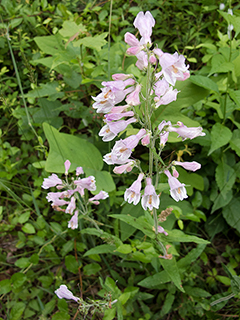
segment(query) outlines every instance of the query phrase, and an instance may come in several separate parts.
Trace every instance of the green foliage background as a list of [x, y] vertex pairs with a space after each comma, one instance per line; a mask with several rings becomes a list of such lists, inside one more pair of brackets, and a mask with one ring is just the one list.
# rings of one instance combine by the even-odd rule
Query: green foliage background
[[[113, 1], [110, 35], [109, 31], [110, 1], [94, 1], [2, 0], [0, 6], [0, 97], [1, 101], [0, 136], [0, 242], [0, 293], [0, 319], [51, 319], [55, 320], [75, 318], [83, 319], [82, 311], [77, 311], [77, 305], [58, 299], [54, 292], [63, 282], [78, 296], [97, 300], [110, 293], [113, 300], [118, 298], [118, 303], [105, 311], [96, 313], [92, 319], [220, 319], [218, 315], [239, 316], [239, 238], [240, 226], [239, 207], [240, 107], [240, 53], [239, 49], [240, 13], [238, 1], [226, 2], [225, 11], [219, 11], [219, 1], [155, 1]], [[121, 177], [114, 175], [102, 160], [102, 155], [108, 153], [114, 143], [104, 143], [97, 137], [102, 124], [102, 117], [93, 111], [91, 96], [97, 95], [102, 82], [118, 72], [132, 73], [139, 77], [139, 71], [134, 69], [135, 57], [125, 57], [126, 45], [123, 39], [126, 32], [137, 33], [132, 24], [137, 12], [150, 10], [156, 21], [152, 39], [162, 50], [172, 53], [176, 51], [187, 56], [191, 71], [190, 80], [178, 84], [181, 91], [176, 102], [158, 109], [153, 120], [157, 126], [161, 120], [181, 121], [188, 126], [203, 126], [206, 136], [180, 144], [174, 134], [165, 152], [167, 158], [174, 151], [183, 161], [195, 160], [203, 165], [197, 174], [190, 174], [183, 169], [179, 170], [180, 181], [188, 185], [188, 200], [176, 204], [169, 196], [164, 179], [159, 186], [162, 210], [169, 206], [173, 206], [174, 212], [163, 225], [169, 232], [169, 237], [160, 240], [172, 243], [173, 261], [161, 260], [151, 240], [151, 221], [145, 216], [141, 206], [122, 205], [124, 191], [135, 179], [134, 173]], [[51, 209], [46, 199], [46, 192], [41, 189], [42, 182], [51, 172], [64, 173], [63, 163], [67, 158], [72, 162], [71, 171], [81, 165], [86, 173], [96, 176], [98, 190], [103, 188], [111, 194], [109, 200], [102, 203], [94, 212], [94, 219], [103, 225], [100, 233], [89, 224], [82, 220], [81, 231], [67, 229], [67, 218], [60, 212]], [[227, 35], [228, 23], [234, 26], [231, 43]], [[235, 16], [227, 15], [227, 9], [231, 6]], [[139, 150], [141, 159], [146, 159], [145, 151]], [[218, 299], [222, 299], [218, 304], [209, 305]], [[85, 319], [91, 319], [90, 312]]]

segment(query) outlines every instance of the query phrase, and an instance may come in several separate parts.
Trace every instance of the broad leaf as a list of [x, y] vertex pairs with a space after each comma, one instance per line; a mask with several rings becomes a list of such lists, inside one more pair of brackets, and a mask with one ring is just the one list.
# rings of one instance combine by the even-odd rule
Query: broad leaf
[[240, 232], [240, 217], [239, 213], [240, 203], [240, 198], [233, 198], [231, 202], [223, 209], [223, 216], [229, 225], [234, 228]]
[[190, 78], [190, 81], [195, 84], [208, 90], [214, 90], [212, 91], [218, 92], [218, 86], [214, 81], [207, 77], [199, 75], [195, 76], [191, 76]]
[[102, 50], [101, 49], [107, 42], [107, 41], [103, 39], [105, 39], [107, 35], [107, 33], [106, 32], [99, 35], [92, 37], [91, 36], [80, 39], [73, 43], [74, 47], [79, 47], [77, 46], [83, 45], [92, 49], [94, 49], [98, 51]]
[[233, 169], [225, 163], [223, 162], [221, 162], [216, 169], [216, 173], [215, 175], [217, 184], [219, 188], [221, 193], [224, 198], [228, 191], [230, 191], [232, 187], [235, 182], [236, 176], [234, 169]]
[[86, 140], [79, 138], [75, 136], [63, 133], [58, 132], [55, 128], [44, 122], [43, 127], [45, 134], [50, 146], [49, 156], [46, 162], [45, 170], [49, 172], [63, 173], [65, 172], [64, 163], [67, 159], [70, 160], [71, 164], [70, 170], [72, 171], [76, 169], [78, 166], [82, 166], [87, 175], [91, 175], [95, 176], [97, 188], [96, 193], [101, 190], [110, 191], [114, 190], [115, 185], [109, 172], [101, 171], [103, 166], [103, 162], [101, 154], [97, 148], [92, 144]]
[[164, 259], [160, 259], [160, 261], [164, 269], [167, 273], [170, 278], [178, 289], [183, 292], [185, 292], [182, 286], [181, 281], [180, 273], [179, 272], [175, 258], [174, 257], [170, 260]]
[[214, 151], [223, 146], [229, 142], [232, 136], [232, 133], [230, 129], [219, 123], [217, 123], [212, 127], [211, 136], [211, 147], [209, 151], [208, 156]]
[[233, 131], [232, 139], [231, 139], [230, 143], [231, 149], [235, 151], [240, 158], [240, 129], [237, 129]]

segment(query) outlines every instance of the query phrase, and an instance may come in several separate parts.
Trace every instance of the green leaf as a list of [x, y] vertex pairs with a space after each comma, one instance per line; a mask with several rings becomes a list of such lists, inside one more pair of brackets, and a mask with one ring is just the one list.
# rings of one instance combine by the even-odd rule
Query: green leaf
[[63, 28], [59, 30], [59, 33], [64, 37], [71, 37], [77, 33], [83, 33], [87, 31], [86, 27], [80, 23], [80, 24], [77, 25], [74, 21], [64, 21], [62, 27]]
[[12, 287], [11, 289], [11, 283], [10, 279], [6, 279], [1, 281], [0, 282], [0, 294], [3, 295], [1, 294], [6, 294], [11, 291]]
[[25, 268], [29, 266], [30, 264], [30, 262], [28, 258], [22, 258], [18, 259], [15, 263], [16, 266], [20, 268]]
[[97, 246], [93, 248], [92, 248], [85, 253], [84, 256], [88, 256], [93, 254], [97, 254], [112, 253], [116, 250], [116, 246], [108, 244], [104, 244], [102, 245]]
[[62, 311], [55, 313], [52, 317], [51, 319], [54, 320], [68, 320], [70, 319], [70, 315], [66, 312], [65, 311]]
[[22, 315], [25, 309], [25, 303], [21, 302], [15, 302], [12, 309], [11, 310], [9, 319], [11, 320], [15, 320], [22, 319]]
[[13, 285], [13, 289], [14, 287], [15, 289], [21, 287], [27, 279], [26, 275], [22, 273], [16, 273], [11, 277], [11, 281]]
[[170, 242], [194, 242], [200, 244], [206, 244], [210, 243], [210, 242], [201, 238], [194, 236], [192, 236], [188, 235], [181, 231], [177, 229], [173, 229], [168, 231], [168, 236], [166, 236], [167, 241]]
[[132, 252], [132, 248], [131, 245], [127, 244], [122, 244], [124, 245], [120, 245], [116, 250], [116, 251], [124, 254], [128, 254]]
[[[144, 214], [144, 211], [140, 203], [136, 206], [131, 205], [133, 204], [127, 204], [129, 203], [125, 204], [121, 212], [121, 214], [125, 215], [129, 215], [128, 214], [134, 217], [138, 217]], [[124, 241], [130, 237], [136, 230], [136, 228], [127, 223], [123, 221], [120, 221], [121, 239], [123, 241]]]
[[229, 204], [225, 207], [224, 207], [222, 212], [223, 214], [223, 216], [229, 225], [234, 228], [240, 232], [240, 219], [239, 214], [240, 202], [240, 198], [233, 198]]
[[203, 289], [202, 288], [189, 286], [184, 286], [185, 291], [187, 295], [195, 297], [199, 297], [204, 298], [211, 296], [211, 294]]
[[86, 264], [88, 265], [84, 266], [83, 270], [85, 275], [90, 276], [90, 275], [94, 275], [102, 269], [100, 265], [97, 263], [93, 263], [89, 264]]
[[34, 234], [36, 232], [34, 226], [32, 224], [28, 223], [26, 223], [22, 228], [23, 232], [30, 234]]
[[67, 255], [65, 258], [65, 264], [67, 269], [71, 272], [77, 274], [79, 266], [78, 262], [77, 262], [75, 257], [71, 255]]
[[231, 98], [236, 104], [238, 107], [238, 111], [240, 107], [240, 90], [235, 90], [229, 89], [229, 94]]
[[190, 81], [195, 84], [208, 90], [212, 90], [216, 92], [219, 92], [218, 87], [218, 85], [212, 80], [210, 78], [199, 75], [195, 76], [191, 76], [190, 78]]
[[162, 317], [166, 314], [170, 312], [171, 308], [175, 298], [175, 296], [169, 292], [168, 292], [164, 300], [164, 303], [162, 307], [161, 313], [161, 317]]
[[229, 190], [226, 194], [222, 193], [219, 193], [214, 201], [214, 204], [211, 211], [211, 214], [220, 208], [225, 207], [231, 200], [233, 196], [233, 194], [232, 190]]
[[232, 133], [230, 129], [219, 123], [217, 123], [212, 127], [211, 136], [211, 147], [208, 153], [208, 156], [214, 151], [223, 146], [229, 142], [232, 136]]
[[223, 162], [222, 162], [217, 166], [216, 170], [216, 174], [215, 176], [217, 184], [224, 199], [226, 195], [231, 189], [234, 184], [236, 179], [236, 175], [234, 169], [233, 169], [225, 163]]
[[30, 216], [31, 211], [30, 213], [30, 211], [28, 211], [24, 212], [24, 213], [19, 216], [21, 217], [18, 217], [18, 222], [22, 224], [26, 222], [26, 220], [27, 222]]
[[74, 47], [79, 47], [77, 46], [83, 45], [92, 49], [94, 49], [98, 51], [101, 51], [101, 49], [107, 42], [108, 41], [104, 40], [108, 34], [109, 33], [105, 33], [107, 32], [101, 34], [93, 37], [91, 36], [80, 39], [73, 43]]
[[[49, 82], [45, 84], [41, 84], [39, 88], [36, 88], [28, 92], [25, 96], [25, 97], [30, 98], [38, 98], [52, 96], [53, 99], [51, 100], [55, 100], [64, 96], [64, 94], [63, 92], [59, 92], [60, 86], [59, 88], [59, 83], [55, 81], [51, 82]], [[49, 111], [46, 108], [45, 112]], [[51, 105], [49, 105], [50, 107], [51, 109]], [[50, 113], [49, 115], [51, 116]]]
[[42, 52], [52, 55], [57, 54], [60, 52], [58, 51], [63, 51], [65, 50], [64, 46], [62, 42], [62, 38], [60, 34], [58, 35], [45, 36], [35, 37], [34, 40]]
[[[179, 271], [179, 272], [184, 273], [193, 261], [194, 262], [199, 257], [205, 248], [207, 244], [199, 244], [196, 248], [192, 249], [186, 256], [178, 261], [177, 264]], [[171, 279], [167, 272], [165, 270], [160, 272], [146, 278], [138, 283], [138, 285], [148, 288], [155, 288], [162, 284], [169, 282]]]
[[117, 214], [113, 214], [108, 216], [114, 218], [121, 220], [137, 229], [141, 230], [143, 233], [151, 238], [154, 238], [155, 235], [153, 231], [152, 230], [152, 226], [146, 221], [140, 218], [142, 218], [143, 217], [136, 218], [129, 215]]
[[50, 150], [48, 158], [45, 167], [46, 171], [52, 172], [63, 173], [65, 172], [64, 163], [67, 159], [70, 160], [71, 164], [70, 171], [75, 170], [78, 166], [82, 166], [86, 174], [95, 176], [97, 188], [96, 193], [100, 192], [100, 190], [104, 190], [108, 192], [114, 190], [115, 185], [109, 172], [100, 171], [103, 166], [103, 162], [101, 154], [97, 148], [92, 144], [86, 140], [79, 138], [75, 136], [63, 133], [58, 132], [55, 128], [44, 122], [43, 127], [44, 131], [47, 138], [50, 146]]
[[181, 281], [180, 273], [179, 272], [175, 258], [174, 257], [170, 260], [164, 259], [160, 259], [160, 261], [164, 269], [167, 273], [170, 278], [178, 289], [183, 292], [185, 292], [182, 286]]
[[240, 158], [240, 129], [235, 129], [233, 132], [232, 138], [230, 142], [231, 149], [235, 151]]

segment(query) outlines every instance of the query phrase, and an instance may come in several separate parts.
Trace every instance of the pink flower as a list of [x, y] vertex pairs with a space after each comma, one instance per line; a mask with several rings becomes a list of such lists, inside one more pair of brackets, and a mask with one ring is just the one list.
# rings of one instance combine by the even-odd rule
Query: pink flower
[[119, 113], [123, 113], [123, 111], [124, 111], [128, 108], [130, 107], [127, 105], [123, 106], [116, 106], [111, 109], [110, 114], [117, 113], [118, 114]]
[[113, 80], [125, 80], [131, 77], [133, 75], [128, 74], [124, 74], [120, 73], [122, 74], [113, 74], [112, 77]]
[[173, 161], [173, 165], [177, 165], [181, 166], [187, 170], [194, 171], [199, 170], [201, 168], [201, 164], [198, 163], [194, 161], [192, 162], [185, 162]]
[[137, 84], [135, 90], [127, 96], [126, 101], [128, 105], [132, 106], [136, 106], [140, 104], [140, 101], [139, 94], [141, 90], [141, 85], [139, 84]]
[[58, 297], [58, 298], [62, 299], [63, 298], [67, 299], [71, 299], [77, 302], [79, 302], [80, 299], [73, 295], [73, 293], [69, 290], [68, 289], [66, 285], [61, 285], [60, 288], [55, 291], [55, 293]]
[[68, 223], [68, 228], [74, 229], [78, 228], [78, 210], [76, 210], [74, 214]]
[[133, 117], [127, 120], [120, 120], [116, 122], [110, 122], [107, 124], [100, 130], [99, 135], [103, 137], [102, 140], [106, 142], [106, 141], [110, 141], [114, 139], [117, 135], [120, 132], [126, 129], [126, 128], [129, 124], [137, 121], [136, 118]]
[[172, 171], [173, 177], [178, 178], [179, 176], [179, 174], [175, 167], [172, 167]]
[[93, 103], [93, 109], [97, 109], [97, 113], [106, 113], [110, 112], [112, 108], [115, 104], [119, 103], [124, 100], [125, 96], [133, 90], [134, 89], [130, 87], [126, 89], [124, 88], [129, 85], [132, 85], [136, 82], [132, 79], [128, 79], [124, 81], [120, 80], [116, 81], [102, 82], [102, 85], [105, 87], [101, 89], [103, 91], [96, 97], [92, 97], [95, 101], [95, 103]]
[[174, 89], [171, 87], [169, 87], [169, 83], [164, 79], [158, 81], [157, 82], [154, 87], [155, 89], [155, 93], [157, 97], [153, 98], [156, 103], [156, 108], [157, 108], [161, 105], [166, 105], [176, 100], [178, 91], [177, 89], [172, 90]]
[[134, 161], [129, 161], [128, 163], [114, 168], [113, 171], [114, 173], [118, 174], [127, 173], [125, 172], [130, 172], [133, 168], [136, 163], [136, 161], [132, 160]]
[[147, 68], [148, 64], [148, 58], [146, 52], [142, 51], [140, 51], [140, 52], [136, 54], [136, 56], [138, 59], [136, 63], [136, 65], [138, 68], [138, 69], [142, 70]]
[[159, 226], [158, 227], [158, 233], [164, 233], [167, 237], [168, 235], [168, 234], [164, 229], [163, 227]]
[[165, 131], [164, 128], [172, 124], [171, 123], [170, 121], [166, 122], [164, 119], [159, 125], [158, 128], [160, 132], [160, 146], [163, 147], [164, 147], [166, 143], [168, 140], [169, 132]]
[[134, 21], [133, 25], [139, 30], [140, 34], [142, 37], [140, 41], [141, 44], [143, 45], [149, 43], [151, 44], [151, 40], [150, 38], [152, 34], [152, 28], [154, 27], [155, 23], [155, 21], [152, 15], [148, 10], [145, 14], [143, 12], [139, 12]]
[[68, 173], [69, 167], [70, 169], [71, 162], [68, 160], [66, 160], [64, 164], [65, 168], [65, 175], [69, 174]]
[[66, 192], [65, 191], [63, 192], [50, 192], [48, 193], [46, 199], [49, 201], [47, 202], [52, 202], [52, 206], [61, 206], [67, 204], [69, 204], [69, 202], [61, 199], [59, 198], [62, 198], [66, 196]]
[[138, 144], [140, 139], [146, 134], [146, 130], [145, 129], [141, 129], [137, 134], [138, 135], [132, 135], [127, 138], [126, 139], [117, 141], [114, 146], [111, 153], [105, 155], [103, 159], [107, 164], [125, 164], [130, 156], [132, 152], [132, 148], [133, 150], [137, 145]]
[[73, 196], [72, 195], [70, 202], [67, 207], [65, 211], [67, 213], [68, 213], [72, 214], [76, 207], [75, 201], [76, 201], [75, 197]]
[[183, 142], [186, 138], [192, 139], [199, 136], [205, 136], [205, 133], [201, 131], [204, 129], [201, 127], [189, 127], [189, 128], [185, 126], [182, 122], [178, 121], [177, 124], [179, 127], [180, 128], [176, 128], [173, 126], [169, 126], [167, 129], [167, 131], [172, 132], [177, 132], [179, 136], [177, 137], [182, 137]]
[[93, 176], [89, 176], [89, 177], [81, 179], [75, 180], [74, 179], [74, 184], [75, 184], [80, 187], [84, 189], [86, 189], [90, 191], [94, 191], [96, 190], [96, 186], [95, 177]]
[[62, 185], [62, 180], [55, 174], [53, 174], [47, 178], [44, 178], [43, 185], [42, 183], [42, 188], [47, 189], [51, 187], [53, 187], [57, 185]]
[[76, 176], [79, 176], [80, 174], [84, 174], [83, 168], [81, 167], [77, 167], [76, 170]]
[[140, 43], [138, 39], [132, 34], [128, 32], [127, 32], [124, 37], [125, 42], [132, 47], [139, 46], [140, 46]]
[[141, 143], [144, 147], [145, 146], [149, 145], [151, 136], [151, 132], [149, 132], [151, 131], [147, 132], [147, 134], [142, 138]]
[[127, 49], [127, 54], [131, 55], [135, 55], [141, 51], [144, 47], [140, 44], [139, 40], [132, 34], [128, 32], [127, 32], [124, 37], [125, 42], [129, 45], [130, 45], [130, 48]]
[[162, 68], [162, 72], [165, 78], [168, 83], [174, 86], [176, 82], [176, 80], [180, 80], [183, 81], [190, 77], [190, 72], [188, 71], [189, 65], [187, 67], [185, 64], [185, 59], [183, 55], [178, 55], [178, 53], [176, 52], [172, 55], [168, 53], [164, 53], [159, 57], [159, 61]]
[[181, 183], [176, 179], [178, 178], [173, 177], [169, 171], [170, 170], [166, 170], [163, 172], [167, 175], [168, 179], [168, 183], [170, 187], [170, 193], [173, 199], [178, 202], [180, 200], [182, 200], [188, 197], [186, 191], [185, 186], [186, 185]]
[[108, 193], [104, 191], [100, 191], [98, 194], [88, 200], [90, 202], [96, 205], [99, 205], [100, 202], [96, 200], [100, 200], [105, 199], [109, 197]]
[[144, 176], [141, 172], [138, 177], [136, 181], [127, 189], [126, 190], [124, 194], [124, 200], [128, 202], [128, 203], [132, 203], [132, 201], [134, 205], [138, 205], [136, 204], [140, 201], [141, 193], [140, 195], [141, 187], [141, 182]]
[[141, 201], [142, 206], [144, 210], [147, 210], [148, 207], [150, 211], [151, 209], [152, 211], [153, 207], [157, 209], [159, 208], [160, 201], [159, 197], [156, 193], [154, 186], [153, 187], [151, 178], [146, 178], [146, 182], [147, 184], [144, 191], [144, 194]]
[[124, 117], [130, 117], [134, 116], [134, 112], [132, 111], [122, 112], [116, 113], [118, 112], [112, 112], [111, 110], [111, 113], [105, 115], [105, 120], [103, 121], [107, 122], [119, 120]]

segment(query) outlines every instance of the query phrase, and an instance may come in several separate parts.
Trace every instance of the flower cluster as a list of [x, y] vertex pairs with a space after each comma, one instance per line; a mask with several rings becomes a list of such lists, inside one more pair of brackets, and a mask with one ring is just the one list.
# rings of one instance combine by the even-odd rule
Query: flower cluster
[[[94, 100], [93, 107], [99, 113], [103, 113], [105, 124], [98, 134], [105, 141], [110, 141], [114, 139], [131, 124], [135, 123], [138, 128], [138, 133], [116, 141], [110, 153], [106, 154], [103, 159], [108, 165], [116, 165], [113, 170], [115, 174], [129, 173], [135, 166], [139, 172], [136, 181], [125, 191], [124, 196], [125, 201], [136, 205], [140, 202], [145, 211], [150, 210], [155, 216], [160, 204], [160, 196], [156, 192], [160, 174], [166, 174], [172, 198], [177, 201], [187, 198], [186, 186], [177, 179], [179, 175], [175, 167], [180, 166], [188, 170], [196, 171], [202, 166], [196, 162], [187, 162], [173, 161], [169, 164], [165, 164], [161, 157], [161, 153], [168, 140], [169, 133], [176, 132], [183, 140], [205, 135], [200, 127], [187, 127], [180, 121], [175, 124], [164, 120], [154, 129], [150, 118], [154, 111], [162, 105], [166, 105], [177, 99], [178, 90], [174, 88], [176, 81], [183, 81], [189, 78], [190, 74], [183, 55], [166, 53], [156, 47], [152, 50], [151, 36], [155, 21], [150, 12], [139, 12], [133, 24], [138, 30], [141, 37], [140, 40], [128, 31], [125, 35], [125, 42], [130, 46], [127, 50], [127, 54], [137, 58], [136, 67], [146, 74], [147, 79], [141, 83], [132, 74], [115, 74], [111, 77], [114, 81], [102, 82], [102, 91]], [[140, 142], [149, 149], [149, 169], [147, 173], [142, 170], [140, 161], [131, 155]], [[160, 233], [167, 234], [161, 226], [154, 225], [155, 234]], [[145, 189], [141, 192], [143, 179], [145, 183]], [[155, 165], [156, 172], [152, 172]]]
[[[76, 167], [76, 179], [72, 178], [71, 182], [69, 184], [68, 177], [68, 173], [71, 164], [69, 160], [66, 160], [64, 164], [65, 168], [65, 175], [66, 179], [62, 180], [55, 174], [53, 174], [44, 180], [41, 188], [48, 189], [51, 187], [55, 187], [62, 191], [56, 192], [49, 192], [46, 197], [47, 199], [55, 210], [64, 212], [73, 215], [68, 224], [68, 228], [75, 229], [78, 227], [78, 217], [79, 211], [83, 214], [88, 214], [85, 210], [87, 204], [91, 203], [97, 205], [100, 203], [99, 200], [108, 198], [108, 193], [104, 191], [101, 191], [96, 195], [90, 198], [85, 197], [87, 190], [91, 192], [96, 190], [96, 184], [95, 177], [91, 176], [83, 178], [78, 177], [84, 174], [82, 167]], [[75, 201], [86, 204], [85, 205], [78, 208]], [[64, 206], [64, 208], [61, 207]]]

